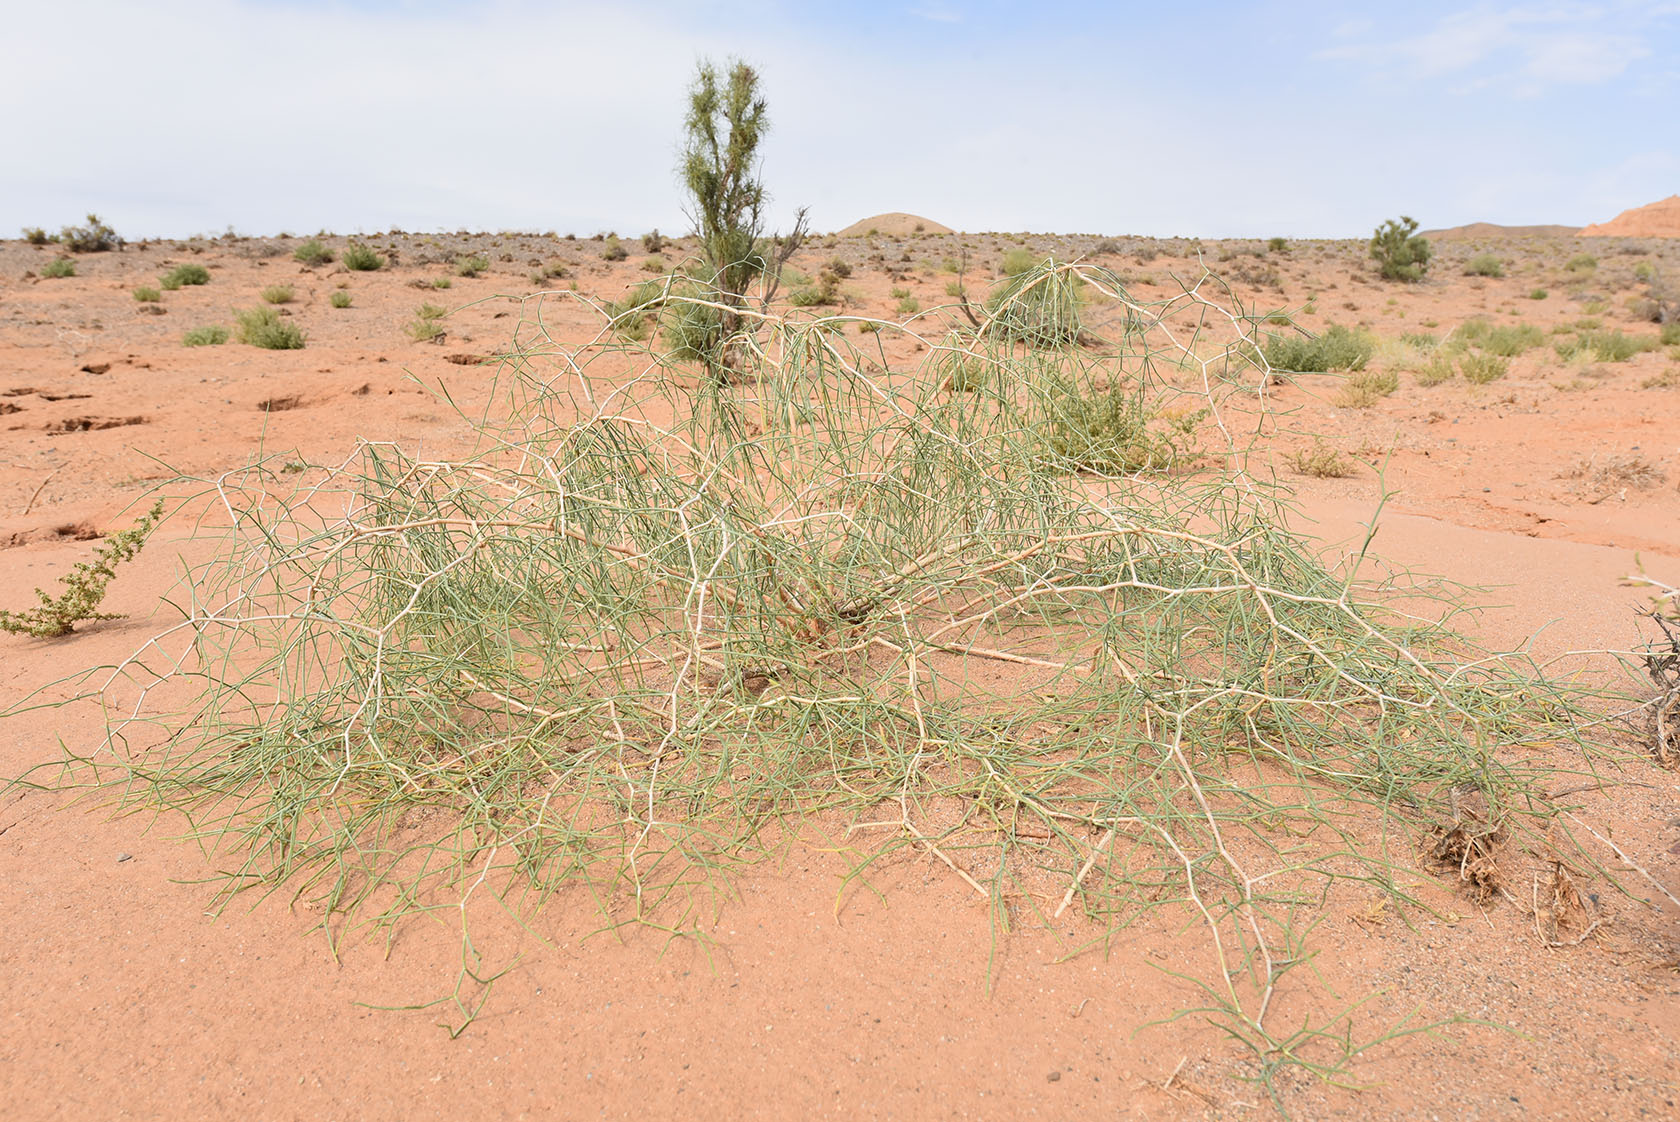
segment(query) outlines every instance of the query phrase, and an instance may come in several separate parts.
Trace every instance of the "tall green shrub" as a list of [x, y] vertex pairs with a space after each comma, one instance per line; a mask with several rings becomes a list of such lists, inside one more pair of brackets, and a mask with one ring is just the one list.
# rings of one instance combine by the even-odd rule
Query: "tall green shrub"
[[1407, 282], [1420, 281], [1426, 272], [1431, 255], [1431, 248], [1427, 239], [1417, 235], [1418, 222], [1409, 216], [1403, 216], [1397, 220], [1391, 218], [1375, 230], [1370, 242], [1370, 256], [1377, 261], [1383, 279]]

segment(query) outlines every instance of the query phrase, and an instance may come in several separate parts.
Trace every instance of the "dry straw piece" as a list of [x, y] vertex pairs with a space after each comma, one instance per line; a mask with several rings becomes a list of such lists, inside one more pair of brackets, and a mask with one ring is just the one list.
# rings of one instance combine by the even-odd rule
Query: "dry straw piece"
[[[734, 378], [710, 378], [661, 349], [662, 330], [637, 343], [603, 329], [582, 344], [553, 339], [545, 327], [563, 294], [531, 299], [500, 370], [501, 405], [479, 422], [480, 451], [456, 462], [421, 460], [390, 444], [368, 443], [324, 478], [298, 489], [264, 462], [214, 481], [214, 501], [231, 518], [220, 559], [194, 574], [186, 620], [93, 684], [110, 701], [110, 740], [128, 800], [181, 813], [224, 863], [227, 893], [284, 889], [319, 905], [334, 937], [495, 891], [525, 916], [557, 891], [585, 891], [607, 924], [699, 932], [732, 889], [732, 876], [810, 831], [848, 823], [859, 880], [895, 853], [927, 856], [951, 868], [1006, 926], [1013, 913], [1083, 911], [1101, 939], [1156, 909], [1187, 909], [1206, 932], [1215, 964], [1196, 1003], [1257, 1053], [1264, 1074], [1285, 1063], [1330, 1073], [1358, 1052], [1349, 1015], [1275, 1030], [1268, 1010], [1330, 889], [1344, 882], [1406, 902], [1399, 870], [1477, 807], [1476, 853], [1497, 840], [1550, 852], [1560, 824], [1540, 755], [1514, 747], [1559, 742], [1586, 761], [1585, 695], [1522, 656], [1484, 652], [1419, 607], [1425, 588], [1324, 565], [1315, 546], [1286, 529], [1289, 493], [1248, 472], [1244, 437], [1269, 423], [1262, 326], [1207, 275], [1161, 303], [1137, 303], [1107, 269], [1049, 264], [1015, 279], [976, 326], [936, 308], [919, 365], [893, 370], [860, 317], [743, 312]], [[470, 1021], [479, 969], [468, 942], [456, 1013]], [[1388, 591], [1405, 592], [1410, 615], [1382, 606]], [[686, 288], [665, 301], [715, 308]], [[950, 388], [959, 364], [973, 392]]]

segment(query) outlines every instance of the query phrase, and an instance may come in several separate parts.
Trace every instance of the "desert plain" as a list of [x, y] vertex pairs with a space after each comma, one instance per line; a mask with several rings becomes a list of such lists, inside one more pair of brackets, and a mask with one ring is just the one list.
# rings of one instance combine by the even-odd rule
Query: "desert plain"
[[[411, 918], [394, 933], [328, 945], [317, 915], [282, 892], [210, 910], [224, 855], [196, 843], [171, 814], [114, 813], [109, 791], [9, 787], [0, 798], [0, 970], [10, 998], [0, 1020], [0, 1088], [9, 1118], [431, 1118], [508, 1117], [1248, 1118], [1555, 1119], [1674, 1118], [1680, 1105], [1680, 777], [1650, 757], [1647, 713], [1614, 726], [1618, 764], [1570, 802], [1617, 886], [1595, 882], [1561, 933], [1526, 882], [1477, 898], [1415, 853], [1402, 855], [1424, 908], [1401, 914], [1376, 894], [1329, 897], [1310, 936], [1317, 984], [1280, 990], [1283, 1018], [1310, 1016], [1324, 1001], [1372, 998], [1360, 1028], [1465, 1020], [1373, 1047], [1330, 1083], [1292, 1067], [1261, 1087], [1253, 1057], [1200, 1017], [1179, 973], [1200, 968], [1186, 916], [1155, 912], [1092, 949], [1081, 923], [1026, 909], [1001, 933], [992, 908], [934, 854], [909, 848], [872, 868], [867, 889], [845, 879], [856, 855], [798, 843], [744, 875], [695, 939], [635, 925], [604, 933], [592, 907], [561, 895], [533, 916], [487, 918], [478, 939], [490, 968], [511, 967], [457, 1038], [436, 1024], [449, 1010], [384, 1011], [448, 993], [460, 963], [459, 925], [448, 911]], [[884, 216], [809, 242], [788, 264], [808, 281], [843, 260], [836, 305], [808, 311], [905, 324], [871, 333], [882, 370], [915, 365], [950, 321], [954, 284], [983, 295], [1013, 250], [1110, 269], [1140, 302], [1164, 298], [1211, 272], [1248, 309], [1288, 312], [1302, 334], [1345, 325], [1375, 340], [1364, 371], [1295, 374], [1270, 386], [1274, 420], [1251, 454], [1294, 493], [1296, 527], [1332, 557], [1370, 545], [1386, 563], [1470, 585], [1464, 629], [1497, 650], [1527, 645], [1542, 659], [1589, 651], [1636, 691], [1654, 591], [1680, 583], [1680, 342], [1664, 343], [1649, 311], [1654, 287], [1680, 281], [1680, 239], [1643, 233], [1474, 227], [1431, 234], [1436, 256], [1418, 284], [1381, 280], [1362, 242], [953, 233], [911, 216]], [[497, 358], [544, 291], [545, 330], [576, 343], [602, 329], [597, 309], [697, 250], [680, 237], [649, 253], [637, 237], [394, 232], [317, 239], [337, 259], [353, 241], [382, 255], [377, 271], [296, 260], [306, 236], [131, 241], [119, 251], [75, 255], [73, 276], [43, 276], [59, 247], [0, 242], [0, 607], [21, 609], [163, 494], [239, 469], [261, 450], [306, 485], [365, 441], [390, 441], [425, 459], [462, 454], [473, 442], [469, 418], [496, 407]], [[76, 692], [64, 679], [119, 660], [178, 617], [179, 580], [196, 559], [193, 510], [170, 518], [113, 581], [103, 609], [122, 615], [54, 639], [0, 634], [0, 710]], [[105, 724], [97, 706], [81, 700], [0, 720], [0, 778], [99, 749]], [[1431, 375], [1433, 353], [1472, 323], [1535, 329], [1484, 383]], [[301, 349], [182, 345], [188, 330], [231, 323], [275, 286], [291, 290], [276, 313], [305, 334]], [[135, 298], [178, 265], [203, 265], [210, 282]], [[1592, 341], [1618, 331], [1639, 345], [1595, 351]]]

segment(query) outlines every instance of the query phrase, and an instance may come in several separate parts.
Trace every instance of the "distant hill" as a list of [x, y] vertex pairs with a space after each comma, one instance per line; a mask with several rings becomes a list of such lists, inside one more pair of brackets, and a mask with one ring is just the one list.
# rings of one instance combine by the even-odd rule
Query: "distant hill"
[[1456, 240], [1534, 237], [1565, 237], [1574, 236], [1580, 228], [1569, 225], [1545, 225], [1511, 226], [1482, 222], [1443, 229], [1431, 230], [1422, 232], [1425, 237], [1447, 240]]
[[838, 232], [839, 236], [863, 236], [872, 231], [884, 236], [903, 237], [918, 233], [945, 234], [954, 232], [948, 227], [923, 217], [902, 212], [887, 212], [858, 221]]
[[1579, 236], [1588, 237], [1602, 236], [1625, 237], [1680, 237], [1680, 195], [1674, 195], [1653, 203], [1627, 210], [1607, 223], [1590, 225], [1578, 231]]

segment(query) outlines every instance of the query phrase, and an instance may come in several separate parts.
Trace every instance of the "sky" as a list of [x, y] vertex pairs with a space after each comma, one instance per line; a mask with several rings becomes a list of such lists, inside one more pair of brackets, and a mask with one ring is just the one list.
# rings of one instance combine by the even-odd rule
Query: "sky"
[[761, 163], [775, 225], [805, 205], [818, 232], [887, 210], [910, 211], [960, 229], [1211, 237], [1364, 237], [1385, 217], [1413, 215], [1428, 229], [1470, 222], [1587, 224], [1680, 191], [1680, 0], [1507, 3], [1200, 2], [1175, 4], [988, 0], [621, 0], [605, 3], [515, 0], [58, 0], [9, 6], [0, 53], [0, 104], [7, 109], [7, 166], [0, 170], [0, 233], [76, 222], [95, 210], [127, 237], [457, 229], [681, 234], [690, 228], [676, 168], [686, 91], [699, 60], [743, 59], [759, 70], [772, 124]]

